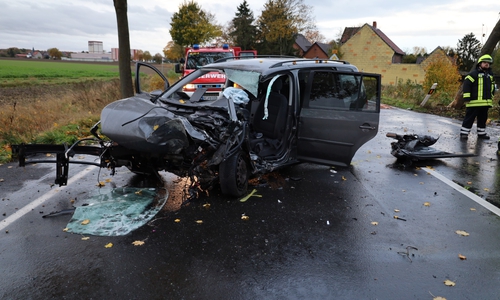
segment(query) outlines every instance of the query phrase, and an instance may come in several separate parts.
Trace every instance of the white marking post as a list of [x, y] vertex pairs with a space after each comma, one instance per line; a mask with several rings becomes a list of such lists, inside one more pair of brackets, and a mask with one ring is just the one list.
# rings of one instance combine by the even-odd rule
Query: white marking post
[[420, 106], [423, 107], [426, 103], [433, 93], [437, 86], [437, 83], [434, 83], [431, 87], [429, 91], [428, 92], [428, 93], [421, 103]]

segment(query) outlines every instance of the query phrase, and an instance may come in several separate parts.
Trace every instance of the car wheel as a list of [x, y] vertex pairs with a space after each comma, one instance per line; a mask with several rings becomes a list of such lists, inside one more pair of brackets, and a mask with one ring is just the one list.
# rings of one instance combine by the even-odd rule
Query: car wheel
[[239, 197], [243, 196], [247, 191], [249, 175], [248, 172], [248, 166], [246, 161], [241, 152], [239, 152], [228, 158], [219, 165], [219, 177], [221, 189], [223, 194]]

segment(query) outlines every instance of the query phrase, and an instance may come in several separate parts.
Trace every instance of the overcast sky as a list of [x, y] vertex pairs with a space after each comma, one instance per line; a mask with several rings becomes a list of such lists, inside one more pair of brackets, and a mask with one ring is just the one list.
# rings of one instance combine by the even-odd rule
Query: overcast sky
[[[318, 30], [328, 40], [337, 39], [346, 27], [356, 27], [377, 22], [377, 27], [405, 52], [411, 53], [414, 46], [425, 47], [429, 53], [439, 46], [456, 48], [458, 41], [471, 32], [475, 34], [476, 38], [484, 43], [500, 17], [500, 6], [498, 0], [471, 1], [467, 0], [423, 0], [419, 1], [369, 0], [303, 0], [306, 4], [312, 6]], [[102, 41], [105, 52], [118, 46], [116, 18], [112, 0], [73, 0], [69, 1], [51, 0], [14, 0], [4, 1], [0, 10], [0, 48], [13, 47], [42, 50], [55, 47], [62, 51], [74, 51], [79, 52], [88, 50], [88, 41]], [[177, 12], [183, 0], [128, 0], [128, 16], [131, 48], [162, 54], [162, 50], [170, 39], [169, 31], [172, 14]], [[197, 0], [202, 9], [214, 14], [220, 25], [226, 25], [235, 15], [238, 6], [243, 0], [232, 1], [222, 0]], [[247, 0], [256, 18], [260, 15], [266, 0]]]

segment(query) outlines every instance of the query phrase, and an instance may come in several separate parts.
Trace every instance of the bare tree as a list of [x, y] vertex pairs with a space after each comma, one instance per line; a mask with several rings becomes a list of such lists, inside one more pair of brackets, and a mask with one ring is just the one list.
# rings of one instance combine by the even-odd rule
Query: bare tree
[[[500, 19], [493, 29], [490, 35], [482, 48], [480, 52], [479, 57], [486, 54], [490, 54], [494, 51], [495, 47], [500, 41]], [[463, 98], [463, 86], [461, 85], [459, 90], [456, 95], [455, 99], [447, 106], [452, 108], [459, 109], [464, 105]], [[470, 71], [472, 71], [475, 67], [475, 63], [474, 65]]]
[[120, 89], [122, 97], [125, 98], [130, 97], [134, 95], [131, 72], [130, 63], [130, 48], [129, 33], [127, 11], [127, 0], [113, 0], [117, 19], [118, 34], [119, 54], [118, 58], [119, 62], [120, 85]]

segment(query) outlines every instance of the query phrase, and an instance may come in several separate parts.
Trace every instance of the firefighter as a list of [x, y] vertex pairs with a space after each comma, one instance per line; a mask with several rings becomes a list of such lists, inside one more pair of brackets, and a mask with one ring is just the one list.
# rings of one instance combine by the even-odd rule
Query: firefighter
[[467, 139], [475, 119], [477, 118], [477, 138], [486, 140], [490, 139], [486, 132], [486, 123], [488, 116], [488, 110], [492, 105], [492, 101], [495, 90], [495, 85], [491, 68], [493, 61], [492, 57], [487, 54], [480, 57], [476, 66], [475, 70], [472, 71], [465, 77], [463, 85], [463, 99], [466, 104], [466, 113], [460, 132], [460, 139], [465, 140]]

